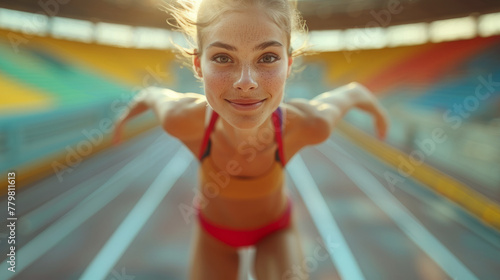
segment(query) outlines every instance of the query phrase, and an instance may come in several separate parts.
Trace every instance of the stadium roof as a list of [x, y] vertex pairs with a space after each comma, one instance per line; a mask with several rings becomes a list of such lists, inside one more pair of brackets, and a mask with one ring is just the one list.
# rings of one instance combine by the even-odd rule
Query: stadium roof
[[[429, 22], [437, 20], [483, 14], [495, 12], [500, 12], [500, 1], [495, 0], [363, 0], [298, 0], [298, 6], [310, 30], [335, 29], [357, 28], [396, 25], [419, 22]], [[125, 24], [137, 26], [168, 28], [166, 20], [169, 16], [159, 9], [160, 3], [176, 1], [154, 0], [42, 0], [38, 1], [28, 0], [0, 0], [0, 7], [34, 13], [40, 13], [49, 16], [54, 16], [88, 20], [95, 22], [105, 22]]]

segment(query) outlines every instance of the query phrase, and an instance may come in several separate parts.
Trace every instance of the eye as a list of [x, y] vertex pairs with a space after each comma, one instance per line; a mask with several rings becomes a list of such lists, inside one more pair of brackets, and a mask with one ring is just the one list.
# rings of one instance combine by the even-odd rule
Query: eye
[[232, 61], [230, 57], [226, 55], [217, 55], [212, 58], [212, 61], [216, 61], [214, 62], [222, 64], [230, 63], [232, 62]]
[[280, 59], [281, 58], [277, 55], [273, 54], [264, 54], [259, 60], [259, 62], [264, 63], [272, 63]]

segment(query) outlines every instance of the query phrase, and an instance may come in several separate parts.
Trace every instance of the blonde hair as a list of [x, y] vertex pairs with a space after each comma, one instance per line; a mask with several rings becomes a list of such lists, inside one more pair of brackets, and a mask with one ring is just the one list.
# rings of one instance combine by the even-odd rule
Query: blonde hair
[[175, 22], [168, 21], [169, 24], [179, 31], [187, 35], [190, 48], [185, 48], [178, 46], [184, 56], [200, 55], [202, 48], [202, 38], [204, 30], [216, 22], [218, 18], [229, 12], [242, 11], [254, 7], [260, 8], [267, 13], [270, 18], [285, 32], [289, 50], [288, 54], [293, 57], [301, 55], [305, 53], [305, 43], [298, 49], [292, 51], [291, 42], [292, 32], [303, 33], [307, 33], [304, 21], [297, 9], [295, 1], [291, 2], [287, 0], [186, 0], [179, 0], [177, 6], [165, 6], [166, 10], [173, 16]]

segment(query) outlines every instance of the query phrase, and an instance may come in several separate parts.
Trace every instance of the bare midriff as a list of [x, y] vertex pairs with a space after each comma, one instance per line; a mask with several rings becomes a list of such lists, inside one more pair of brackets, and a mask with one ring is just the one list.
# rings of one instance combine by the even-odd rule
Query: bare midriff
[[216, 167], [211, 157], [207, 157], [201, 162], [200, 173], [200, 190], [206, 199], [200, 202], [200, 210], [203, 216], [214, 224], [223, 227], [232, 229], [247, 230], [259, 228], [273, 222], [281, 216], [286, 207], [287, 199], [284, 189], [284, 175], [283, 168], [279, 162], [274, 162], [270, 170], [261, 176], [255, 177], [244, 177], [232, 176]]

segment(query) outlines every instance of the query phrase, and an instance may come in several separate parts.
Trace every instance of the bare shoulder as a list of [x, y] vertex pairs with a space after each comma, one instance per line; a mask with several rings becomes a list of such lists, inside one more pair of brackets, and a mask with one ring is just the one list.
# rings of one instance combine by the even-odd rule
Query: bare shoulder
[[305, 99], [292, 99], [292, 100], [282, 105], [282, 106], [286, 111], [286, 118], [285, 122], [284, 133], [286, 144], [291, 150], [296, 150], [291, 156], [305, 146], [310, 145], [318, 144], [326, 140], [330, 135], [330, 131], [327, 124], [322, 117], [318, 115], [317, 111], [310, 101]]
[[202, 137], [204, 128], [205, 114], [207, 104], [205, 96], [203, 95], [192, 93], [184, 93], [182, 98], [178, 98], [175, 102], [171, 103], [168, 112], [163, 121], [163, 127], [166, 132], [184, 142], [189, 141], [194, 141]]

